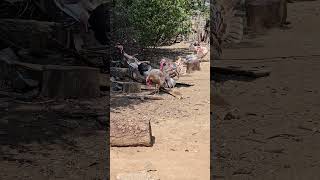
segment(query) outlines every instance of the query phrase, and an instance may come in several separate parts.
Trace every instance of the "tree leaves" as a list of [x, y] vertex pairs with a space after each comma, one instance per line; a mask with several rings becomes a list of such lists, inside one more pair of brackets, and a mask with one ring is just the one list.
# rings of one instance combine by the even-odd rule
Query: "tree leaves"
[[[190, 32], [191, 24], [191, 19], [190, 17], [195, 10], [203, 11], [203, 7], [201, 5], [201, 0], [192, 0], [194, 1], [186, 0], [134, 0], [129, 3], [125, 0], [117, 0], [117, 4], [116, 6], [119, 10], [126, 11], [125, 15], [128, 17], [124, 18], [130, 22], [126, 22], [135, 29], [134, 34], [130, 34], [142, 45], [145, 46], [155, 46], [160, 45], [165, 42], [175, 37], [179, 34], [184, 34]], [[197, 1], [198, 6], [193, 4]]]

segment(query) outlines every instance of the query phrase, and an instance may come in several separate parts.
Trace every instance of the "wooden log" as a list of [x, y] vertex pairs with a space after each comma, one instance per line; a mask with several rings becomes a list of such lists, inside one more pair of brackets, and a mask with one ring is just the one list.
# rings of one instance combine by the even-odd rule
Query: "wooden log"
[[56, 98], [97, 98], [100, 94], [100, 74], [99, 69], [95, 68], [75, 66], [63, 66], [49, 65], [44, 67], [43, 74], [42, 86], [41, 95], [45, 97]]
[[251, 1], [247, 1], [246, 5], [247, 13], [247, 25], [250, 30], [254, 32], [261, 32], [273, 27], [280, 26], [285, 20], [287, 14], [286, 9], [287, 1], [285, 0], [249, 0]]
[[139, 146], [145, 146], [149, 147], [152, 146], [152, 137], [150, 121], [145, 120], [137, 118], [127, 119], [124, 118], [126, 117], [120, 117], [114, 113], [110, 113], [110, 145], [113, 146], [118, 147]]

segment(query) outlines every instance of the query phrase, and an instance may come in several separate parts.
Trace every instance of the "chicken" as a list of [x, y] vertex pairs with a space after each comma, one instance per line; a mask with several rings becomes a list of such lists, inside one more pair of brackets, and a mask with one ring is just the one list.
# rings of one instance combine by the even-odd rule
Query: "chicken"
[[159, 95], [160, 89], [164, 84], [166, 80], [165, 74], [160, 70], [158, 69], [153, 69], [151, 70], [150, 70], [146, 79], [146, 83], [148, 87], [151, 87], [152, 84], [155, 84], [155, 89], [156, 87], [155, 93], [158, 93]]
[[172, 78], [177, 77], [179, 79], [181, 69], [176, 64], [176, 63], [171, 60], [166, 58], [162, 58], [160, 62], [160, 70], [164, 72], [170, 76]]
[[222, 47], [223, 43], [238, 43], [242, 40], [244, 27], [243, 22], [243, 17], [237, 17], [235, 7], [241, 0], [217, 0], [213, 1], [210, 7], [211, 9], [211, 20], [210, 24], [211, 28], [211, 37], [210, 35], [211, 46], [210, 50], [216, 50], [217, 54], [215, 54], [217, 59], [221, 57], [222, 51]]

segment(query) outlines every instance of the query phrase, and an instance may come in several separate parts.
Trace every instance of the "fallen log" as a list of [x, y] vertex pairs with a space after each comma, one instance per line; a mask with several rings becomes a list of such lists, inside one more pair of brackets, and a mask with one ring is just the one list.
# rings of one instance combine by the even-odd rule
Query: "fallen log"
[[136, 118], [127, 120], [127, 119], [117, 117], [115, 114], [111, 113], [110, 116], [110, 145], [116, 147], [140, 146], [145, 146], [149, 147], [152, 146], [152, 137], [150, 121], [145, 120]]
[[56, 98], [95, 98], [100, 96], [100, 73], [99, 69], [95, 68], [76, 66], [63, 66], [49, 65], [44, 67], [43, 73], [42, 84], [41, 96], [45, 97]]

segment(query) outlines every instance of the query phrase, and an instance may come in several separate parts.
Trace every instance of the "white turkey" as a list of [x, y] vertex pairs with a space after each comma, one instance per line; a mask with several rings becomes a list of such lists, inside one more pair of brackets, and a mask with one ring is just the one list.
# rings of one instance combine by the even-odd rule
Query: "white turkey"
[[190, 54], [192, 55], [187, 55], [183, 58], [179, 56], [177, 61], [176, 62], [178, 66], [182, 68], [182, 67], [186, 67], [186, 70], [184, 72], [188, 73], [188, 74], [194, 71], [200, 71], [201, 69], [199, 57], [195, 54]]

